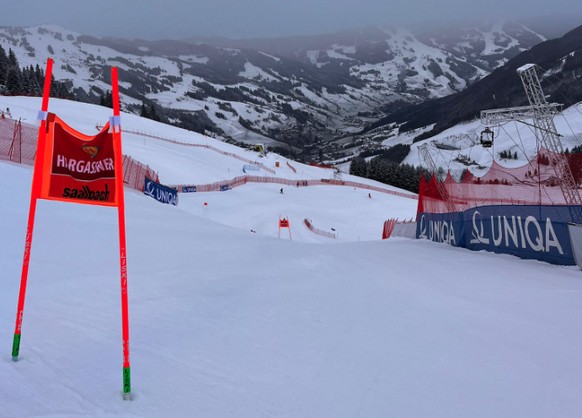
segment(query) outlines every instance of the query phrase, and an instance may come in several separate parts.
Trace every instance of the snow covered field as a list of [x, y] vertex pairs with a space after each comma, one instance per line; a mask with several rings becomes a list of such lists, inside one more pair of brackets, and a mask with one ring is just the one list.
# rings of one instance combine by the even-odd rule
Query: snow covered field
[[[122, 359], [116, 210], [39, 200], [37, 212], [19, 362], [13, 363], [10, 356], [32, 174], [32, 168], [0, 161], [0, 417], [519, 417], [582, 417], [582, 274], [577, 267], [563, 267], [496, 254], [470, 251], [430, 242], [395, 238], [380, 241], [383, 219], [415, 216], [416, 201], [389, 195], [342, 187], [286, 188], [282, 196], [277, 185], [249, 184], [224, 193], [181, 194], [179, 207], [165, 206], [136, 191], [126, 189], [132, 384], [132, 401], [121, 400]], [[155, 167], [163, 181], [218, 181], [239, 175], [242, 163], [202, 149], [188, 148], [193, 162], [174, 146], [124, 134], [124, 151]], [[106, 120], [108, 110], [54, 100], [48, 107], [76, 128], [93, 133], [95, 124]], [[206, 138], [127, 115], [122, 127], [195, 142]], [[10, 107], [14, 117], [33, 119], [38, 106], [30, 99], [0, 97], [0, 108]], [[297, 174], [283, 167], [276, 176], [321, 178], [323, 170], [296, 164]], [[307, 216], [319, 228], [335, 228], [339, 233], [339, 240], [316, 236], [300, 222]], [[290, 216], [293, 240], [277, 239], [277, 216]], [[232, 153], [235, 147], [212, 143]]]

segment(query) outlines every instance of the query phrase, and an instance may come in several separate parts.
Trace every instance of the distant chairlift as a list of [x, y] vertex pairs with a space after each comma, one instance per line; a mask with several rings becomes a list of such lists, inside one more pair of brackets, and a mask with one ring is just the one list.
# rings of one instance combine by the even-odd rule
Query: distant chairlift
[[481, 132], [480, 137], [480, 141], [481, 145], [485, 148], [489, 148], [493, 146], [494, 132], [488, 127], [487, 127]]

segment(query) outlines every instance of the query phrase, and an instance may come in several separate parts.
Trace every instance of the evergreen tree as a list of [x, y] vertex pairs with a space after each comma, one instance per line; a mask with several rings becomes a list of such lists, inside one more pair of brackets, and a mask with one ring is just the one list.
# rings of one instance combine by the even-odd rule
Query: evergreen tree
[[142, 104], [140, 110], [140, 116], [157, 121], [161, 120], [159, 116], [156, 111], [155, 107], [152, 103], [148, 106], [146, 106], [145, 102], [142, 102]]
[[149, 113], [146, 106], [144, 102], [142, 102], [140, 112], [140, 116], [145, 118], [149, 118]]
[[29, 75], [28, 69], [24, 68], [21, 72], [21, 94], [27, 95], [30, 94], [31, 88], [31, 81]]
[[29, 74], [30, 85], [31, 93], [35, 96], [41, 96], [42, 94], [42, 82], [44, 77], [39, 77], [35, 68], [31, 65], [28, 70]]
[[22, 93], [22, 86], [21, 73], [19, 67], [9, 67], [6, 78], [6, 82], [5, 84], [7, 93], [13, 95], [18, 95]]
[[6, 93], [15, 95], [21, 94], [23, 89], [22, 86], [22, 76], [15, 53], [12, 49], [9, 49], [6, 65], [6, 76], [5, 81]]
[[148, 118], [156, 121], [160, 121], [160, 118], [157, 113], [153, 104], [150, 105], [149, 113], [148, 111], [149, 115]]
[[9, 49], [8, 58], [8, 66], [10, 67], [14, 67], [19, 68], [19, 64], [16, 56], [13, 50], [11, 49]]
[[6, 81], [6, 78], [8, 70], [8, 58], [4, 49], [1, 44], [0, 47], [0, 85], [4, 85]]
[[[368, 164], [361, 155], [352, 160], [350, 167], [350, 174], [356, 175], [372, 179], [404, 189], [418, 194], [420, 177], [424, 175], [426, 180], [430, 180], [430, 175], [421, 167], [416, 167], [409, 164], [400, 164], [392, 159], [392, 154], [386, 159], [383, 155], [372, 158]], [[440, 173], [444, 178], [444, 170], [440, 169]]]
[[368, 178], [379, 181], [382, 181], [383, 176], [382, 173], [382, 168], [383, 166], [382, 161], [379, 157], [375, 157], [370, 160], [368, 167]]
[[113, 102], [112, 95], [111, 91], [108, 91], [106, 92], [100, 96], [100, 100], [99, 104], [106, 107], [113, 108]]
[[367, 163], [365, 159], [359, 156], [353, 159], [350, 164], [350, 174], [362, 177], [367, 177], [368, 174]]
[[[0, 93], [15, 95], [19, 95], [42, 96], [44, 83], [44, 72], [37, 63], [35, 68], [31, 65], [20, 69], [16, 55], [11, 48], [7, 54], [0, 44]], [[55, 81], [54, 76], [51, 81], [51, 96], [56, 97], [75, 100], [75, 96], [66, 83]]]
[[39, 84], [40, 85], [42, 86], [44, 78], [44, 71], [40, 68], [41, 67], [37, 64], [34, 70], [35, 74], [35, 77]]

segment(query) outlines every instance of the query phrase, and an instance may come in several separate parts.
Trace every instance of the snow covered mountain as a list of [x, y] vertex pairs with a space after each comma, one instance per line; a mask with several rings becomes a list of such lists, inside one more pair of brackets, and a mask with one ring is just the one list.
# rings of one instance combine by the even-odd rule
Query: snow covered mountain
[[[457, 151], [465, 146], [463, 142], [468, 138], [471, 142], [475, 142], [478, 132], [485, 128], [478, 122], [471, 122], [478, 119], [481, 110], [487, 109], [527, 105], [528, 101], [516, 70], [525, 64], [534, 63], [541, 69], [539, 73], [543, 89], [550, 103], [562, 103], [566, 108], [582, 101], [582, 25], [561, 37], [543, 42], [514, 58], [491, 74], [461, 92], [445, 97], [410, 106], [394, 113], [369, 126], [365, 131], [356, 137], [361, 143], [377, 143], [377, 153], [381, 153], [383, 148], [388, 148], [400, 144], [409, 144], [423, 140], [438, 141], [450, 136], [446, 141], [449, 148]], [[581, 146], [582, 139], [575, 138], [580, 132], [579, 128], [574, 135], [569, 126], [564, 126], [566, 149]], [[579, 120], [579, 106], [573, 106], [567, 113], [572, 124]], [[531, 152], [523, 150], [518, 154], [531, 157]], [[451, 160], [442, 162], [445, 169], [451, 164]], [[408, 156], [405, 160], [409, 162], [416, 157]], [[508, 147], [496, 151], [508, 151]], [[454, 138], [461, 139], [457, 145]]]
[[[163, 120], [192, 130], [212, 132], [221, 138], [250, 143], [286, 144], [287, 149], [296, 153], [319, 149], [324, 140], [359, 131], [367, 124], [407, 104], [445, 96], [463, 90], [520, 52], [542, 41], [544, 37], [516, 23], [491, 23], [469, 28], [440, 31], [374, 28], [315, 37], [246, 41], [209, 40], [202, 42], [129, 40], [87, 37], [58, 27], [0, 28], [0, 43], [7, 51], [12, 48], [22, 66], [43, 64], [48, 56], [56, 59], [55, 78], [70, 83], [80, 100], [94, 102], [109, 89], [109, 66], [119, 66], [124, 108], [137, 114], [142, 104], [153, 105]], [[339, 151], [335, 144], [324, 152]]]

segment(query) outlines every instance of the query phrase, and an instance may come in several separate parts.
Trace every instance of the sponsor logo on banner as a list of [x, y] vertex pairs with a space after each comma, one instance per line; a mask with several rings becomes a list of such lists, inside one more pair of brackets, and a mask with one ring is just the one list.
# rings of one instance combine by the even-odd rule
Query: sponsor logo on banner
[[427, 239], [435, 242], [446, 243], [454, 246], [458, 245], [456, 236], [460, 235], [455, 232], [455, 226], [452, 220], [436, 219], [429, 219], [423, 215], [422, 215], [419, 222], [419, 239]]
[[115, 176], [114, 153], [112, 134], [103, 131], [93, 137], [87, 137], [78, 133], [55, 116], [50, 131], [49, 141], [52, 141], [52, 157], [49, 176], [50, 180], [46, 198], [62, 200], [88, 201], [85, 203], [115, 203]]
[[[519, 249], [524, 249], [539, 252], [545, 252], [549, 253], [554, 250], [560, 255], [564, 255], [563, 247], [557, 235], [551, 218], [547, 217], [543, 222], [532, 216], [501, 216], [503, 215], [490, 216], [485, 223], [479, 211], [475, 211], [472, 216], [471, 244], [480, 244]], [[488, 223], [488, 227], [483, 226]]]
[[197, 190], [196, 186], [182, 186], [182, 192], [185, 193], [190, 193], [197, 192]]
[[144, 193], [162, 203], [169, 204], [176, 206], [178, 205], [178, 195], [177, 190], [160, 184], [146, 177], [145, 180]]
[[82, 186], [82, 189], [68, 188], [63, 189], [63, 197], [68, 198], [75, 199], [79, 199], [99, 201], [107, 201], [109, 197], [110, 192], [108, 188], [107, 184], [104, 184], [104, 191], [94, 190], [87, 186]]
[[453, 214], [443, 214], [421, 213], [418, 219], [416, 237], [476, 250], [486, 250], [499, 253], [511, 254], [522, 258], [543, 260], [555, 264], [570, 265], [575, 264], [567, 224], [572, 221], [571, 208], [567, 206], [523, 205], [524, 206], [503, 205], [499, 206], [485, 206]]
[[82, 150], [88, 154], [91, 158], [95, 158], [99, 152], [100, 151], [100, 147], [94, 145], [84, 144], [82, 146]]
[[247, 164], [248, 165], [243, 165], [243, 172], [254, 171], [260, 171], [260, 169], [259, 167], [255, 165]]

